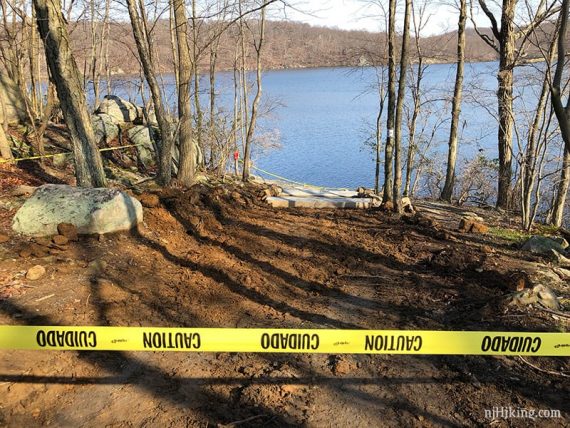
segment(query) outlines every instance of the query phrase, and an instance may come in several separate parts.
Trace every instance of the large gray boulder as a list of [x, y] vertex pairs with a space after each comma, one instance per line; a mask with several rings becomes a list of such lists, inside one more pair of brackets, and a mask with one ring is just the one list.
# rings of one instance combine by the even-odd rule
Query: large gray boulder
[[110, 116], [119, 123], [123, 123], [142, 122], [142, 108], [137, 106], [134, 104], [115, 95], [106, 95], [101, 102], [95, 112], [96, 115], [105, 114]]
[[103, 142], [107, 144], [119, 136], [119, 128], [117, 124], [118, 122], [114, 117], [104, 113], [92, 116], [92, 122], [97, 144]]
[[528, 251], [535, 254], [548, 254], [552, 250], [562, 254], [564, 250], [569, 244], [564, 240], [550, 238], [542, 236], [535, 235], [530, 237], [525, 243], [522, 247], [522, 250]]
[[143, 211], [140, 202], [134, 198], [118, 190], [101, 188], [92, 189], [71, 187], [66, 185], [53, 185], [49, 184], [39, 187], [17, 212], [13, 219], [12, 226], [14, 231], [31, 236], [47, 236], [57, 234], [57, 225], [61, 223], [70, 223], [76, 226], [80, 234], [103, 234], [130, 229], [143, 220]]
[[[127, 131], [127, 135], [132, 144], [136, 144], [137, 153], [139, 162], [146, 168], [151, 167], [155, 162], [155, 146], [154, 148], [153, 138], [157, 138], [158, 131], [153, 128], [149, 128], [148, 126], [139, 125], [131, 128]], [[151, 137], [151, 131], [153, 134]]]

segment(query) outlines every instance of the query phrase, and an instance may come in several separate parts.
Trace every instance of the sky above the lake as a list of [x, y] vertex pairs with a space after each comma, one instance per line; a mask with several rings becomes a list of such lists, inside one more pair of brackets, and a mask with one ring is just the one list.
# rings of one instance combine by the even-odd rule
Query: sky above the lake
[[[378, 5], [374, 5], [375, 1], [357, 0], [293, 0], [288, 2], [294, 7], [281, 12], [289, 19], [319, 26], [334, 27], [346, 30], [364, 30], [372, 32], [382, 31], [384, 27], [383, 11]], [[423, 35], [433, 35], [455, 30], [458, 19], [458, 12], [449, 6], [441, 5], [441, 2], [428, 2], [429, 6], [426, 11], [426, 24], [422, 32]], [[477, 26], [490, 26], [486, 18], [475, 11]], [[399, 16], [398, 20], [400, 27], [403, 22], [403, 16]], [[403, 2], [399, 1], [399, 9], [403, 9]], [[399, 15], [403, 15], [400, 10]]]

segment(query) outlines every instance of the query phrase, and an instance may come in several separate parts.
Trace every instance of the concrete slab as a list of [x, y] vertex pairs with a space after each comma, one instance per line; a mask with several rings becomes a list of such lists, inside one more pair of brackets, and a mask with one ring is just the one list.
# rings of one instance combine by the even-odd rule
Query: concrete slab
[[348, 190], [340, 190], [318, 189], [312, 189], [290, 188], [283, 188], [282, 196], [305, 197], [335, 198], [353, 198], [357, 196], [357, 192]]
[[277, 197], [268, 197], [266, 202], [275, 208], [290, 208], [294, 207], [299, 208], [314, 208], [316, 209], [329, 208], [333, 209], [338, 208], [367, 209], [372, 207], [372, 199], [368, 198], [346, 198], [300, 197], [290, 196], [284, 197], [281, 196]]

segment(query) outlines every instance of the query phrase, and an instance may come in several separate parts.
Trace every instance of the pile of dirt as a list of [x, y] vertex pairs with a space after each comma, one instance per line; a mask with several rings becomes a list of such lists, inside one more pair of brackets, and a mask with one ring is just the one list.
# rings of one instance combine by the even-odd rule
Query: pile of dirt
[[[66, 244], [63, 253], [20, 257], [19, 251], [27, 242], [12, 234], [4, 222], [0, 229], [10, 239], [0, 246], [0, 287], [19, 291], [0, 295], [0, 320], [1, 324], [300, 328], [549, 331], [567, 329], [566, 321], [541, 310], [506, 306], [502, 302], [509, 292], [516, 290], [521, 279], [513, 273], [539, 268], [536, 261], [527, 261], [508, 243], [492, 236], [456, 232], [462, 214], [450, 210], [441, 214], [449, 223], [402, 220], [399, 216], [379, 211], [271, 209], [260, 198], [263, 188], [255, 184], [214, 186], [204, 184], [186, 191], [174, 188], [138, 195], [146, 207], [144, 224], [132, 232], [102, 236], [83, 236]], [[553, 358], [528, 359], [532, 364], [553, 374], [537, 371], [518, 358], [503, 357], [244, 354], [218, 353], [210, 354], [1, 351], [0, 356], [0, 393], [4, 397], [0, 411], [0, 425], [87, 425], [232, 426], [465, 426], [491, 424], [498, 426], [562, 426], [562, 419], [492, 421], [484, 411], [499, 406], [567, 411], [568, 381], [557, 373], [570, 371], [569, 359]], [[24, 273], [36, 264], [46, 269], [39, 281], [28, 282]]]

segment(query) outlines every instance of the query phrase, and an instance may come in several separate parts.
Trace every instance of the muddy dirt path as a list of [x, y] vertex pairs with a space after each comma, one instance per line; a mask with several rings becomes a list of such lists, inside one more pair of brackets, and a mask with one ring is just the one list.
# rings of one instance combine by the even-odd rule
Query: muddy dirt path
[[[568, 326], [539, 311], [507, 309], [500, 303], [502, 296], [513, 289], [512, 273], [536, 263], [536, 259], [524, 258], [507, 243], [479, 235], [463, 235], [433, 224], [407, 224], [398, 218], [376, 211], [313, 211], [269, 209], [256, 198], [256, 188], [162, 192], [159, 207], [145, 209], [145, 224], [136, 232], [102, 238], [84, 237], [61, 253], [41, 258], [17, 256], [25, 242], [15, 237], [3, 245], [0, 264], [0, 283], [5, 284], [0, 302], [0, 324], [224, 327], [515, 330], [557, 331]], [[0, 426], [228, 426], [414, 426], [568, 426], [570, 381], [534, 370], [518, 358], [502, 357], [285, 355], [277, 354], [229, 354], [53, 352], [0, 351]], [[486, 419], [485, 408], [561, 409], [563, 419]], [[569, 372], [569, 359], [535, 358], [527, 360], [546, 370]], [[37, 263], [46, 266], [47, 274], [41, 281], [27, 282], [21, 273]], [[458, 214], [449, 210], [450, 224], [457, 224]]]

